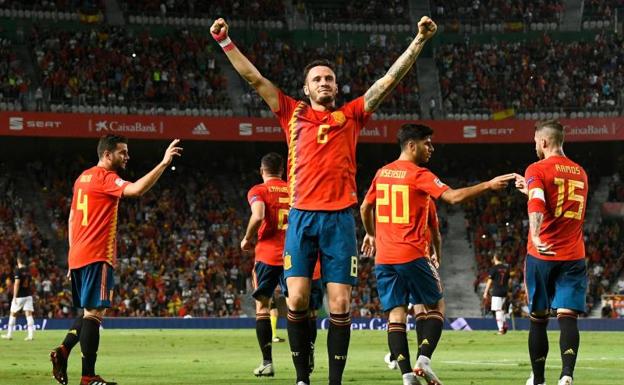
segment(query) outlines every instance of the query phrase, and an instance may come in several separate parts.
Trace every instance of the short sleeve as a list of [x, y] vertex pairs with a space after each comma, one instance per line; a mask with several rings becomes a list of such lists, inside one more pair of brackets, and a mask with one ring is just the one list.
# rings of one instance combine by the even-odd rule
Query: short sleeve
[[19, 269], [16, 269], [14, 272], [14, 279], [17, 280], [21, 280], [21, 273]]
[[443, 192], [449, 189], [449, 186], [442, 182], [437, 176], [427, 169], [423, 169], [423, 171], [418, 174], [416, 180], [416, 187], [430, 195], [436, 199], [438, 199]]
[[546, 210], [544, 184], [544, 178], [542, 170], [539, 168], [537, 164], [532, 164], [525, 170], [525, 181], [528, 191], [528, 213], [537, 212], [545, 212]]
[[264, 197], [262, 193], [262, 190], [260, 186], [254, 186], [254, 187], [250, 189], [247, 195], [247, 199], [250, 206], [255, 202], [265, 202]]
[[357, 127], [361, 130], [365, 125], [369, 119], [372, 115], [372, 113], [366, 112], [364, 108], [364, 96], [360, 96], [344, 105], [342, 109], [346, 115], [350, 116], [357, 122]]
[[102, 182], [102, 191], [104, 194], [114, 196], [119, 198], [121, 197], [126, 186], [130, 184], [130, 182], [124, 180], [115, 173], [113, 172], [106, 173]]
[[497, 271], [493, 268], [494, 267], [490, 268], [488, 274], [490, 279], [491, 278], [492, 280], [496, 280], [496, 279], [495, 275]]

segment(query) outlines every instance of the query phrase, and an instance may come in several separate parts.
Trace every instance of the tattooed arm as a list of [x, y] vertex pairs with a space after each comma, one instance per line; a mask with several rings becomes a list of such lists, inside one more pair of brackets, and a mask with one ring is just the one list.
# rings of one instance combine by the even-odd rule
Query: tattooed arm
[[529, 215], [529, 222], [531, 239], [534, 245], [540, 254], [544, 255], [548, 255], [552, 256], [556, 254], [555, 252], [551, 250], [552, 246], [542, 242], [539, 236], [542, 223], [543, 222], [544, 214], [540, 212], [530, 212]]
[[427, 40], [431, 38], [435, 33], [437, 29], [436, 25], [429, 17], [423, 16], [418, 24], [419, 31], [417, 36], [399, 58], [393, 64], [385, 75], [374, 83], [365, 93], [365, 111], [369, 112], [373, 112], [378, 108], [381, 103], [392, 91], [412, 67], [423, 48]]

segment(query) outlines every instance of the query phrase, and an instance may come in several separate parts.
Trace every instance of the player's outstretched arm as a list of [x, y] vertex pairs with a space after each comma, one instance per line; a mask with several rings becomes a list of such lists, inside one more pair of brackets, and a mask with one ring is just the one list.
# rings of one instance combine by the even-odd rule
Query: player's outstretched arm
[[517, 175], [516, 178], [515, 182], [515, 186], [517, 190], [525, 195], [528, 195], [528, 188], [526, 184], [526, 181], [524, 177], [520, 175]]
[[158, 180], [162, 174], [172, 161], [174, 156], [181, 156], [182, 148], [177, 146], [180, 141], [179, 139], [175, 139], [170, 144], [166, 150], [162, 161], [153, 169], [134, 183], [127, 185], [123, 191], [123, 197], [137, 197], [141, 196], [151, 189]]
[[428, 16], [423, 16], [418, 24], [418, 33], [416, 37], [409, 46], [397, 60], [393, 64], [385, 75], [374, 83], [365, 93], [365, 110], [368, 112], [374, 112], [385, 98], [392, 92], [397, 85], [412, 67], [427, 41], [436, 33], [437, 26]]
[[273, 111], [279, 110], [278, 88], [267, 79], [263, 77], [257, 68], [245, 57], [231, 40], [228, 34], [229, 27], [223, 18], [216, 19], [210, 29], [211, 35], [223, 49], [228, 59], [235, 69], [258, 93]]
[[517, 174], [513, 173], [502, 175], [494, 178], [489, 181], [483, 182], [473, 186], [457, 189], [449, 189], [443, 192], [440, 197], [444, 201], [451, 204], [457, 204], [477, 197], [485, 192], [490, 190], [495, 191], [500, 190], [506, 187], [509, 181], [516, 179]]
[[257, 232], [260, 227], [265, 216], [265, 203], [258, 201], [252, 203], [251, 208], [252, 213], [250, 217], [249, 221], [244, 238], [241, 241], [241, 246], [240, 244], [242, 250], [251, 250], [253, 236], [258, 233]]

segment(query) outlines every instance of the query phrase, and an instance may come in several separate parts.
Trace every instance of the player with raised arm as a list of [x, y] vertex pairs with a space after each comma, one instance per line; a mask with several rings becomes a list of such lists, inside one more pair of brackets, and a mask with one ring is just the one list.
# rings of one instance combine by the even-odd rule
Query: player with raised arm
[[[361, 206], [362, 221], [366, 232], [361, 251], [368, 256], [375, 256], [375, 271], [379, 295], [384, 311], [388, 313], [388, 342], [401, 370], [404, 385], [419, 384], [416, 376], [424, 377], [428, 384], [441, 385], [440, 381], [430, 366], [431, 357], [440, 339], [443, 326], [445, 306], [440, 278], [430, 258], [429, 209], [433, 199], [439, 198], [448, 203], [457, 204], [476, 197], [490, 190], [499, 190], [506, 187], [509, 181], [515, 178], [515, 173], [496, 177], [489, 181], [465, 188], [451, 189], [426, 168], [418, 165], [428, 162], [434, 150], [431, 139], [433, 131], [430, 127], [417, 124], [404, 124], [397, 134], [401, 152], [399, 159], [379, 169]], [[413, 371], [412, 370], [406, 332], [407, 306], [409, 302], [425, 305], [427, 312], [423, 325], [419, 356]]]
[[492, 289], [491, 298], [491, 311], [495, 313], [495, 317], [497, 324], [498, 330], [497, 334], [502, 335], [506, 334], [508, 328], [506, 322], [506, 315], [503, 306], [507, 298], [510, 286], [510, 270], [508, 265], [503, 263], [498, 252], [495, 252], [492, 258], [492, 266], [488, 273], [488, 278], [483, 295], [483, 299], [486, 301], [490, 294], [490, 289]]
[[351, 320], [350, 316], [351, 288], [357, 280], [357, 249], [354, 219], [350, 209], [357, 204], [355, 148], [360, 131], [374, 112], [412, 67], [425, 44], [436, 32], [437, 26], [429, 17], [422, 17], [418, 25], [418, 34], [385, 74], [368, 89], [365, 94], [340, 107], [336, 107], [337, 81], [331, 62], [320, 60], [312, 61], [304, 70], [303, 90], [309, 102], [298, 101], [286, 95], [260, 73], [257, 69], [238, 49], [228, 35], [228, 26], [223, 19], [216, 19], [211, 28], [211, 34], [220, 45], [234, 68], [258, 93], [276, 115], [285, 133], [289, 148], [288, 163], [288, 177], [291, 205], [284, 255], [284, 266], [289, 294], [287, 329], [298, 385], [309, 385], [310, 330], [308, 313], [312, 274], [317, 257], [320, 251], [322, 279], [327, 291], [330, 314], [330, 323], [327, 342], [329, 362], [329, 385], [340, 385], [348, 354]]
[[556, 119], [537, 123], [534, 137], [537, 156], [540, 160], [532, 164], [526, 169], [525, 176], [517, 178], [516, 187], [528, 197], [529, 230], [525, 266], [525, 282], [530, 313], [529, 352], [533, 372], [525, 384], [536, 385], [545, 384], [545, 364], [549, 348], [548, 344], [547, 327], [551, 310], [556, 312], [561, 333], [559, 343], [562, 362], [559, 385], [572, 385], [580, 338], [577, 322], [578, 315], [585, 312], [587, 281], [583, 227], [588, 191], [588, 179], [585, 170], [566, 156], [563, 151], [564, 128]]
[[99, 329], [107, 308], [110, 308], [112, 302], [117, 249], [116, 244], [117, 214], [119, 201], [123, 197], [140, 197], [153, 187], [175, 156], [181, 155], [182, 148], [178, 147], [179, 139], [173, 140], [166, 150], [162, 161], [153, 169], [134, 183], [123, 180], [117, 173], [126, 169], [129, 158], [127, 138], [115, 135], [105, 135], [98, 141], [97, 152], [99, 160], [97, 165], [82, 172], [75, 182], [73, 188], [73, 195], [68, 223], [69, 252], [68, 261], [71, 277], [73, 301], [75, 307], [84, 309], [83, 315], [77, 318], [60, 346], [54, 349], [50, 354], [53, 367], [53, 376], [60, 384], [67, 384], [67, 361], [73, 347], [79, 342], [82, 353], [82, 376], [79, 385], [109, 385], [117, 383], [104, 380], [94, 373], [100, 337]]
[[253, 186], [249, 191], [247, 196], [251, 209], [251, 214], [245, 235], [241, 242], [241, 250], [251, 250], [253, 238], [257, 235], [257, 242], [255, 248], [255, 264], [252, 272], [254, 289], [253, 296], [256, 302], [256, 333], [263, 359], [262, 364], [252, 371], [256, 377], [274, 376], [274, 369], [272, 359], [272, 330], [270, 318], [270, 301], [282, 277], [283, 271], [283, 254], [285, 231], [288, 225], [289, 199], [287, 183], [282, 180], [284, 165], [283, 157], [276, 153], [270, 153], [262, 157], [260, 171], [264, 183]]
[[17, 268], [15, 269], [13, 285], [13, 298], [11, 302], [10, 315], [7, 328], [7, 333], [0, 336], [4, 339], [11, 340], [13, 331], [15, 327], [17, 314], [19, 311], [23, 310], [27, 320], [27, 335], [24, 340], [29, 341], [33, 340], [35, 327], [33, 315], [34, 310], [31, 284], [32, 278], [24, 262], [23, 257], [17, 256]]

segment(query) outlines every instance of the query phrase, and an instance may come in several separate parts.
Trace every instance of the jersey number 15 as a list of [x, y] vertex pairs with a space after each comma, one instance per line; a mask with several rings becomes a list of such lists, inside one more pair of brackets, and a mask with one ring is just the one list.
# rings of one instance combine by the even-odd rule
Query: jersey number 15
[[[555, 217], [559, 217], [563, 214], [564, 218], [571, 218], [581, 221], [585, 202], [584, 196], [575, 193], [575, 189], [584, 189], [585, 185], [585, 182], [570, 179], [558, 178], [554, 178], [554, 182], [558, 189], [557, 196], [557, 202], [555, 210]], [[563, 213], [563, 204], [566, 197], [570, 201], [576, 201], [580, 203], [577, 211], [567, 210]], [[566, 193], [566, 184], [568, 192]]]

